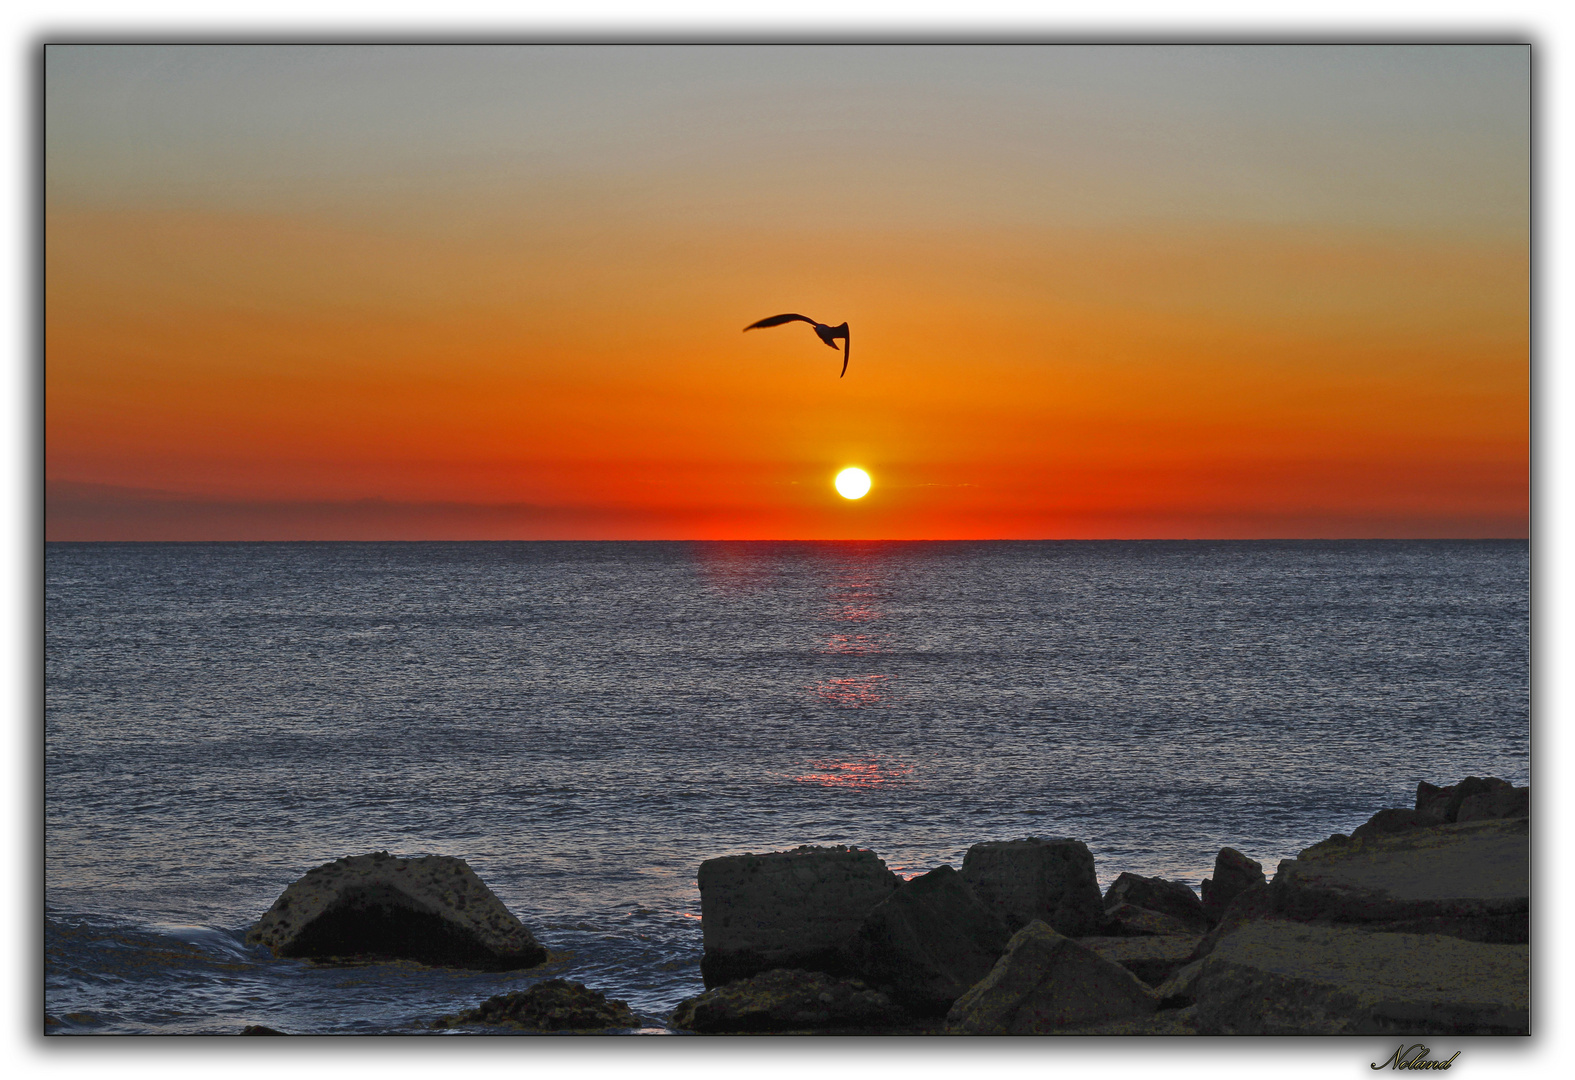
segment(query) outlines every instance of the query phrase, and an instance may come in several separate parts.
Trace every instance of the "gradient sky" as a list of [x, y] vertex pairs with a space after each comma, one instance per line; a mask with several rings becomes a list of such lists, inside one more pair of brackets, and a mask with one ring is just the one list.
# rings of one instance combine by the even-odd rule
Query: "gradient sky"
[[[51, 46], [45, 52], [46, 535], [51, 539], [1520, 537], [1528, 531], [1530, 54], [1521, 46], [581, 47]], [[853, 326], [849, 374], [803, 324], [742, 335], [746, 323], [787, 310]], [[874, 475], [874, 491], [856, 504], [835, 495], [832, 475], [854, 463]]]

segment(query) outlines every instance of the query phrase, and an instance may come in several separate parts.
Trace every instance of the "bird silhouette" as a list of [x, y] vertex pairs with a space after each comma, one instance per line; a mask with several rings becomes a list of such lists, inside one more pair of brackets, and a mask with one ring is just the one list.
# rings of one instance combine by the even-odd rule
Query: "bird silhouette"
[[837, 348], [835, 341], [840, 338], [844, 342], [843, 353], [843, 365], [839, 378], [845, 375], [851, 343], [848, 322], [833, 327], [803, 315], [788, 313], [762, 319], [744, 328], [745, 332], [755, 329], [772, 327], [795, 321], [801, 321], [811, 324], [815, 332], [822, 342], [835, 350]]

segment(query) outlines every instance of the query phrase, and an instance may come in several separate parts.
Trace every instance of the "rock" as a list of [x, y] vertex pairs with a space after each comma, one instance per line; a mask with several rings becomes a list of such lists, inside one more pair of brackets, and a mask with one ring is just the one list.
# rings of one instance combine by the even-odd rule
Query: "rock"
[[1405, 809], [1386, 809], [1376, 813], [1363, 825], [1355, 829], [1351, 835], [1350, 839], [1360, 839], [1368, 836], [1400, 833], [1420, 828], [1431, 827], [1441, 823], [1428, 812]]
[[1325, 844], [1302, 851], [1296, 860], [1282, 860], [1270, 890], [1275, 912], [1288, 918], [1366, 924], [1372, 928], [1443, 933], [1480, 941], [1513, 943], [1527, 941], [1529, 902], [1527, 819], [1492, 819], [1444, 825], [1397, 834], [1367, 836], [1342, 845]]
[[553, 978], [524, 990], [493, 996], [474, 1009], [441, 1018], [433, 1023], [433, 1028], [450, 1028], [472, 1025], [498, 1026], [524, 1030], [549, 1031], [578, 1031], [634, 1028], [640, 1025], [625, 1001], [607, 999], [603, 992], [592, 990], [580, 983]]
[[287, 1033], [262, 1025], [246, 1025], [239, 1034], [247, 1036], [279, 1036], [286, 1035]]
[[1508, 787], [1478, 793], [1462, 800], [1455, 820], [1462, 823], [1480, 820], [1529, 817], [1529, 787]]
[[1249, 922], [1274, 917], [1275, 909], [1270, 885], [1265, 881], [1256, 884], [1239, 894], [1224, 911], [1215, 927], [1198, 942], [1190, 958], [1196, 960], [1207, 955], [1223, 937]]
[[1207, 957], [1190, 965], [1160, 987], [1159, 994], [1191, 998], [1197, 1031], [1209, 1035], [1442, 1034], [1525, 1034], [1528, 1026], [1528, 948], [1523, 945], [1486, 945], [1443, 936], [1369, 932], [1355, 927], [1319, 926], [1283, 921], [1256, 921], [1224, 937]]
[[1106, 918], [1100, 929], [1100, 935], [1114, 937], [1153, 936], [1198, 936], [1207, 926], [1183, 921], [1170, 915], [1129, 904], [1123, 904], [1106, 912]]
[[859, 929], [854, 950], [856, 967], [862, 979], [884, 990], [897, 1004], [919, 1015], [943, 1016], [959, 996], [989, 973], [1011, 936], [1004, 923], [981, 903], [956, 871], [944, 864], [933, 871], [907, 881], [868, 914]]
[[681, 1002], [668, 1020], [672, 1028], [702, 1032], [769, 1032], [903, 1027], [907, 1022], [906, 1016], [888, 997], [857, 980], [838, 979], [821, 972], [776, 969], [736, 981]]
[[1107, 960], [1121, 965], [1147, 985], [1157, 987], [1174, 973], [1192, 960], [1192, 953], [1201, 939], [1198, 935], [1184, 936], [1105, 937], [1081, 938], [1079, 944]]
[[1452, 794], [1452, 788], [1442, 788], [1421, 780], [1417, 787], [1415, 810], [1433, 818], [1439, 823], [1445, 823], [1449, 799]]
[[1043, 921], [1056, 931], [1069, 936], [1096, 934], [1103, 921], [1103, 905], [1096, 879], [1093, 857], [1084, 843], [1074, 840], [1031, 837], [1014, 841], [986, 842], [973, 845], [965, 856], [961, 874], [976, 896], [1014, 932], [1035, 920]]
[[1508, 782], [1495, 777], [1482, 778], [1470, 776], [1452, 786], [1440, 788], [1423, 781], [1418, 784], [1415, 809], [1445, 823], [1457, 822], [1460, 808], [1464, 801], [1474, 795], [1510, 788]]
[[895, 891], [901, 882], [873, 852], [854, 848], [802, 846], [792, 851], [722, 857], [704, 861], [698, 870], [704, 950], [700, 969], [707, 989], [776, 968], [796, 968], [838, 975], [852, 974], [851, 948], [861, 923], [873, 908]]
[[1353, 842], [1353, 838], [1347, 834], [1337, 833], [1324, 840], [1316, 843], [1305, 849], [1300, 853], [1301, 857], [1325, 854], [1333, 850], [1345, 848]]
[[1189, 927], [1189, 932], [1204, 933], [1211, 923], [1197, 894], [1185, 883], [1122, 872], [1104, 896], [1103, 905], [1107, 912], [1123, 904], [1129, 904], [1173, 917]]
[[947, 1016], [947, 1030], [965, 1034], [1040, 1034], [1072, 1027], [1107, 1023], [1146, 1016], [1155, 1012], [1160, 998], [1131, 972], [1036, 920], [1014, 934], [1005, 952], [986, 978], [958, 999]]
[[1335, 847], [1349, 844], [1352, 838], [1349, 834], [1335, 833], [1326, 839], [1318, 842], [1303, 851], [1306, 852], [1316, 852]]
[[1212, 880], [1206, 877], [1201, 883], [1202, 905], [1211, 922], [1217, 922], [1236, 897], [1252, 886], [1266, 881], [1262, 864], [1229, 847], [1224, 847], [1217, 853]]
[[494, 971], [528, 968], [546, 961], [547, 951], [461, 859], [444, 856], [403, 859], [381, 852], [338, 860], [315, 868], [289, 887], [246, 935], [247, 944], [264, 944], [278, 957], [409, 959], [428, 964]]
[[1505, 781], [1496, 777], [1480, 778], [1471, 775], [1453, 786], [1445, 812], [1447, 822], [1457, 822], [1460, 808], [1466, 799], [1478, 794], [1508, 789], [1512, 786]]
[[1191, 1021], [1191, 1009], [1163, 1009], [1155, 1013], [1130, 1019], [1086, 1025], [1073, 1025], [1058, 1031], [1063, 1035], [1165, 1035], [1169, 1036], [1198, 1035], [1197, 1029]]

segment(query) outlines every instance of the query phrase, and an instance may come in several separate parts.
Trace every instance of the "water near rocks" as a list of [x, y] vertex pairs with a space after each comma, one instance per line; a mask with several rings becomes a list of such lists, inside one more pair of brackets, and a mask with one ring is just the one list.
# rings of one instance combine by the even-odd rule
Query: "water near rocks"
[[[1105, 888], [1122, 872], [1199, 882], [1227, 844], [1266, 866], [1365, 820], [1380, 806], [1412, 806], [1417, 781], [1488, 775], [1528, 783], [1528, 554], [1525, 542], [50, 544], [46, 550], [46, 1010], [61, 1032], [237, 1032], [250, 1023], [290, 1032], [403, 1032], [558, 975], [628, 1001], [647, 1031], [701, 986], [697, 867], [713, 856], [836, 843], [870, 847], [905, 877], [960, 860], [971, 843], [1037, 835], [1085, 840]], [[405, 964], [322, 967], [244, 945], [244, 932], [305, 870], [338, 857], [379, 851], [460, 856], [552, 951], [550, 964], [527, 972], [457, 972]]]

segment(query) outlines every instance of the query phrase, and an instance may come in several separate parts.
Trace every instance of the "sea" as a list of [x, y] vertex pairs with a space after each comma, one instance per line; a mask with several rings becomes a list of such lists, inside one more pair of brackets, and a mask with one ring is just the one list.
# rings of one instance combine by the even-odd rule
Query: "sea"
[[[702, 989], [698, 865], [716, 856], [838, 844], [869, 848], [905, 878], [961, 861], [972, 843], [1032, 836], [1078, 838], [1092, 850], [1102, 888], [1124, 871], [1199, 884], [1224, 845], [1274, 867], [1310, 844], [1360, 825], [1379, 808], [1413, 805], [1416, 785], [1484, 774], [1529, 783], [1529, 555], [1526, 541], [1234, 542], [1015, 542], [54, 543], [46, 545], [43, 805], [45, 1031], [52, 1034], [233, 1034], [252, 1024], [290, 1033], [415, 1033], [490, 996], [562, 976], [630, 1003], [644, 1034], [664, 1034], [671, 1009]], [[336, 858], [377, 851], [460, 856], [552, 952], [542, 968], [482, 974], [401, 962], [335, 966], [275, 957], [244, 942], [246, 930], [305, 871]]]

